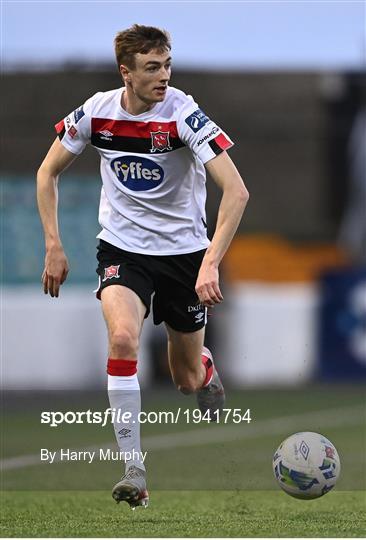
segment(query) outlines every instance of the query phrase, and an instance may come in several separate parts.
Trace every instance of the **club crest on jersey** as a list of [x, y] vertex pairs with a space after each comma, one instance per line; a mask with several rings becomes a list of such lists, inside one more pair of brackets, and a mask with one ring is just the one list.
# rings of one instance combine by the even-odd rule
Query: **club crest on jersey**
[[104, 275], [103, 282], [104, 282], [109, 279], [115, 278], [119, 278], [119, 271], [120, 265], [112, 265], [104, 269]]
[[161, 152], [165, 150], [172, 150], [172, 147], [170, 145], [169, 136], [169, 132], [155, 131], [157, 132], [150, 132], [151, 134], [151, 138], [152, 146], [150, 150], [150, 152], [154, 152], [157, 150]]

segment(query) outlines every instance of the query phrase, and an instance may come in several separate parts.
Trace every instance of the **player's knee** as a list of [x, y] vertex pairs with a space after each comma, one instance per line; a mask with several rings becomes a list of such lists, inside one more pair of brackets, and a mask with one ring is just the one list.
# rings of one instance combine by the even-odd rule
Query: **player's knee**
[[110, 345], [110, 353], [112, 357], [119, 358], [123, 358], [132, 359], [137, 358], [138, 348], [138, 337], [134, 333], [127, 329], [119, 329], [109, 333], [111, 334], [109, 335]]

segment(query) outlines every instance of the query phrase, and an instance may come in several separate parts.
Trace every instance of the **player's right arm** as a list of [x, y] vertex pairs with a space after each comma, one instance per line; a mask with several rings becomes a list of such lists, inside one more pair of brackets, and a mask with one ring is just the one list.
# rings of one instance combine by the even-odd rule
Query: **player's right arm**
[[83, 105], [75, 110], [55, 125], [57, 137], [40, 167], [37, 174], [37, 197], [39, 210], [44, 231], [46, 253], [44, 270], [42, 276], [44, 292], [52, 297], [58, 297], [60, 286], [66, 279], [68, 272], [68, 262], [61, 241], [58, 228], [57, 210], [58, 202], [58, 177], [83, 151], [86, 145], [90, 142], [92, 111], [94, 100], [99, 96], [99, 92], [86, 101]]
[[65, 280], [69, 271], [68, 262], [61, 241], [59, 233], [57, 212], [58, 202], [58, 179], [60, 174], [74, 161], [77, 156], [65, 148], [58, 138], [56, 138], [40, 167], [37, 173], [37, 199], [39, 211], [44, 231], [46, 253], [42, 280], [44, 292], [52, 297], [58, 297], [60, 286]]

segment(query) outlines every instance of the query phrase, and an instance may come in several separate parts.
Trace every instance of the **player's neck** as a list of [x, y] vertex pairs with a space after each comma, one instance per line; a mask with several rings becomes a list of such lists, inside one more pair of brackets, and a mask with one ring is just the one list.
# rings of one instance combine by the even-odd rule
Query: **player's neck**
[[134, 116], [142, 114], [151, 110], [155, 105], [155, 103], [148, 104], [143, 101], [139, 98], [129, 89], [125, 88], [122, 92], [121, 101], [121, 106], [125, 111]]

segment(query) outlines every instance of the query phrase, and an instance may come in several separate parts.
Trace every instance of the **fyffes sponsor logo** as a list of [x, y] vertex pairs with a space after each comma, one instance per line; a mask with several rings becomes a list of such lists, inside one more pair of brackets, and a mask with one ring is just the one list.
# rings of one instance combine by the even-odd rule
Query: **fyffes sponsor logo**
[[114, 159], [111, 163], [111, 167], [112, 169], [123, 186], [133, 191], [147, 191], [153, 189], [161, 184], [164, 178], [164, 171], [158, 164], [151, 160], [146, 158], [141, 158], [139, 159], [135, 156], [124, 156]]

